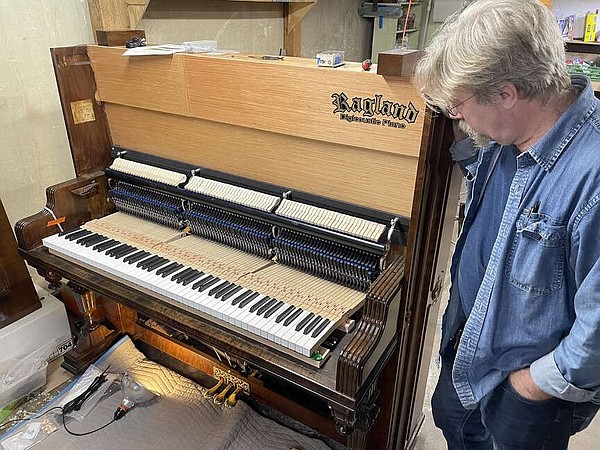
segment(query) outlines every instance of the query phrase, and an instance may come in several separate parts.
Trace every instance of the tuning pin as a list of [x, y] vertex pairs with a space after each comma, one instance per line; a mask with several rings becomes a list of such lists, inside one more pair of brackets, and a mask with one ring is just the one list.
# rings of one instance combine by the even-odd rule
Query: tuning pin
[[219, 405], [223, 403], [227, 394], [232, 387], [234, 387], [234, 383], [228, 383], [226, 387], [217, 395], [213, 398], [214, 403]]
[[204, 393], [204, 397], [207, 398], [213, 397], [219, 390], [223, 384], [224, 383], [224, 379], [222, 378], [217, 382], [218, 383]]
[[242, 387], [238, 386], [233, 393], [228, 396], [225, 406], [232, 409], [236, 404], [237, 402], [237, 395], [242, 391]]

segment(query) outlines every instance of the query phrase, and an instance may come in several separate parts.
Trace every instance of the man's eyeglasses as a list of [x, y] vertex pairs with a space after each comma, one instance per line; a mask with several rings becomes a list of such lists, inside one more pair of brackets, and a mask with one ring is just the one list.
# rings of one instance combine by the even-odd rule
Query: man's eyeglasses
[[446, 109], [435, 105], [433, 101], [427, 94], [422, 94], [425, 100], [427, 105], [433, 112], [444, 115], [450, 118], [456, 118], [458, 114], [457, 108], [475, 96], [477, 94], [473, 94], [468, 97], [460, 102]]

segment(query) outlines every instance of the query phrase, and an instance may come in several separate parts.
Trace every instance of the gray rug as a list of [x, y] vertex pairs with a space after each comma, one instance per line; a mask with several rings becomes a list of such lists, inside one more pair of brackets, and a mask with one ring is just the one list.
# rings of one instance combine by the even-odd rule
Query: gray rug
[[[81, 437], [71, 436], [61, 427], [34, 448], [39, 449], [81, 449], [92, 450], [119, 449], [220, 450], [287, 450], [293, 448], [304, 450], [325, 450], [330, 448], [321, 441], [310, 438], [280, 425], [260, 415], [241, 401], [232, 409], [214, 404], [212, 400], [203, 398], [205, 388], [146, 358], [135, 347], [131, 340], [126, 338], [113, 348], [97, 365], [102, 369], [110, 364], [110, 372], [127, 371], [141, 384], [160, 395], [157, 399], [145, 405], [135, 407], [124, 418], [93, 434]], [[99, 427], [110, 421], [121, 399], [120, 391], [99, 402], [84, 420], [67, 422], [68, 427], [72, 432], [82, 433]]]

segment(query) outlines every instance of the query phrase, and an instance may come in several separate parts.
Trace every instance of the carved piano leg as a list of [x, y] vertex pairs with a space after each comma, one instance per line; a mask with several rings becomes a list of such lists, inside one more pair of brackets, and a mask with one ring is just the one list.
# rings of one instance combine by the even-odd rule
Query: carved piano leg
[[60, 289], [62, 285], [61, 281], [62, 277], [53, 271], [42, 268], [37, 268], [37, 273], [45, 279], [48, 283], [48, 290], [52, 292]]
[[360, 404], [356, 411], [338, 406], [330, 405], [331, 414], [334, 418], [338, 433], [347, 436], [347, 445], [348, 449], [359, 450], [367, 449], [368, 436], [380, 410], [376, 402], [379, 396], [379, 390], [373, 385], [370, 390], [367, 399]]
[[102, 354], [120, 336], [120, 332], [101, 314], [95, 292], [86, 289], [69, 281], [66, 287], [61, 290], [61, 297], [65, 303], [75, 304], [84, 321], [76, 332], [77, 336], [75, 348], [64, 355], [63, 367], [73, 373], [78, 374], [82, 372]]

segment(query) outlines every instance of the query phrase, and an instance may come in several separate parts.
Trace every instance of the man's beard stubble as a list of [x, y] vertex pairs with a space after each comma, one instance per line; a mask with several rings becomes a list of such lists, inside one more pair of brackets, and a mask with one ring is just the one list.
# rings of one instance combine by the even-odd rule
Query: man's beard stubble
[[478, 133], [463, 120], [459, 120], [458, 126], [462, 130], [472, 139], [475, 145], [480, 148], [485, 148], [489, 145], [490, 137]]

